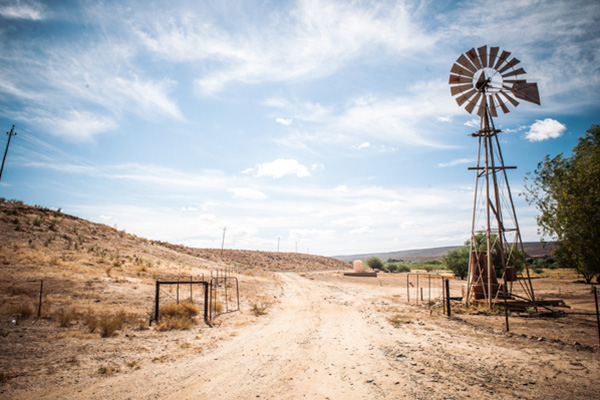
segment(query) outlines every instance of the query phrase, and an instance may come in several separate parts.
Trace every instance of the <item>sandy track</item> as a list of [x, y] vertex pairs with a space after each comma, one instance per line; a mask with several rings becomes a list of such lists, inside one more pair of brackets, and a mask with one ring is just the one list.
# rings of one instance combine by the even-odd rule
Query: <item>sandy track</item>
[[230, 340], [221, 342], [217, 348], [200, 355], [192, 355], [168, 363], [153, 365], [127, 374], [117, 375], [67, 388], [36, 394], [38, 398], [136, 399], [394, 399], [531, 398], [550, 399], [573, 398], [598, 398], [598, 378], [600, 371], [597, 353], [573, 354], [567, 349], [492, 332], [480, 331], [463, 323], [439, 317], [418, 318], [421, 312], [409, 306], [395, 305], [395, 310], [408, 316], [407, 323], [396, 330], [379, 310], [389, 304], [396, 289], [343, 283], [332, 283], [309, 280], [293, 273], [284, 273], [279, 275], [282, 282], [281, 302], [255, 324], [243, 329]]

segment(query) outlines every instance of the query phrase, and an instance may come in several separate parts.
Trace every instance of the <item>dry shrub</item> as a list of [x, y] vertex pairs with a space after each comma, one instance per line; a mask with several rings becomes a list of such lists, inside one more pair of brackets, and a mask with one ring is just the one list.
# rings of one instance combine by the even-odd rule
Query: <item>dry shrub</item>
[[142, 331], [140, 330], [145, 330], [149, 329], [148, 325], [148, 320], [147, 320], [143, 318], [137, 318], [134, 322], [135, 330]]
[[196, 316], [199, 312], [199, 311], [196, 305], [188, 301], [183, 301], [178, 304], [174, 303], [168, 303], [160, 308], [160, 317], [183, 317], [192, 318]]
[[62, 308], [57, 311], [56, 316], [58, 322], [60, 327], [69, 327], [74, 320], [75, 322], [78, 318], [78, 315], [74, 306], [72, 306], [66, 309]]
[[99, 366], [98, 373], [100, 375], [113, 375], [116, 373], [120, 372], [118, 368], [115, 368], [111, 366], [101, 366], [100, 368]]
[[125, 319], [125, 313], [122, 311], [114, 315], [110, 315], [106, 314], [102, 315], [99, 321], [99, 325], [101, 337], [105, 338], [113, 336], [116, 331], [122, 329]]
[[194, 325], [194, 321], [192, 319], [185, 317], [162, 317], [157, 327], [157, 331], [181, 330], [185, 330], [190, 329]]
[[173, 303], [165, 304], [160, 310], [160, 321], [157, 327], [158, 331], [164, 331], [176, 329], [181, 330], [190, 329], [195, 323], [194, 318], [199, 312], [198, 308], [192, 303], [185, 301], [179, 304]]
[[90, 333], [91, 333], [95, 332], [98, 328], [100, 324], [99, 320], [96, 316], [92, 315], [86, 315], [83, 321], [84, 325], [88, 328]]
[[137, 361], [128, 361], [127, 363], [126, 361], [126, 366], [133, 370], [139, 370], [141, 368]]
[[20, 314], [20, 315], [22, 319], [26, 319], [30, 317], [33, 313], [34, 311], [33, 307], [29, 304], [28, 303], [25, 303], [21, 304], [17, 304], [10, 307], [10, 313], [14, 315], [15, 314]]

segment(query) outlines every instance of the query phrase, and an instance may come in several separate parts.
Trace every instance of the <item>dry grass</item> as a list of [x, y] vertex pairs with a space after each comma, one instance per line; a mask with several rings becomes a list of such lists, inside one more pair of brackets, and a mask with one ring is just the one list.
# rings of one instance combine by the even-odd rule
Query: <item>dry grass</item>
[[27, 303], [19, 303], [21, 304], [17, 304], [10, 306], [9, 312], [14, 315], [16, 314], [20, 315], [22, 319], [28, 319], [34, 312], [34, 307]]
[[57, 311], [56, 316], [57, 321], [60, 327], [70, 327], [78, 318], [78, 314], [75, 307], [73, 306], [66, 308], [62, 308]]
[[158, 331], [165, 331], [177, 329], [180, 330], [186, 330], [191, 328], [195, 323], [195, 317], [199, 312], [197, 306], [187, 301], [185, 301], [178, 304], [174, 303], [169, 303], [162, 306], [160, 310], [159, 323], [157, 327]]
[[399, 314], [396, 314], [387, 319], [394, 328], [399, 328], [404, 325], [411, 322], [406, 319], [406, 318]]
[[99, 321], [99, 325], [100, 333], [101, 337], [105, 338], [113, 336], [115, 332], [122, 329], [125, 319], [125, 313], [121, 311], [115, 315], [110, 315], [106, 314], [102, 315]]

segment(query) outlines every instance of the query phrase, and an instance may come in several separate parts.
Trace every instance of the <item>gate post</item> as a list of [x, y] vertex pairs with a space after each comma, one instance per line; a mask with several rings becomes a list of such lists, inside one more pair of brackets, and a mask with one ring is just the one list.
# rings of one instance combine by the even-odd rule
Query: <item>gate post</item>
[[154, 319], [156, 323], [158, 323], [159, 313], [159, 300], [160, 284], [158, 280], [156, 281], [155, 296], [155, 314]]

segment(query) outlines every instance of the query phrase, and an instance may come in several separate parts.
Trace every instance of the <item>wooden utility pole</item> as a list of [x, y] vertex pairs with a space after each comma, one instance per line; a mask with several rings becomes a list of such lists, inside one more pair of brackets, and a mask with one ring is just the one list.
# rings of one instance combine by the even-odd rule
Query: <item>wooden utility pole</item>
[[0, 168], [0, 181], [1, 179], [3, 170], [5, 162], [7, 155], [10, 142], [12, 136], [16, 136], [17, 134], [14, 130], [15, 126], [13, 125], [10, 132], [7, 132], [7, 136], [8, 134], [9, 136], [5, 152], [3, 159], [2, 164]]
[[224, 227], [222, 239], [221, 254], [221, 258], [223, 255], [224, 241], [225, 239], [226, 227]]

